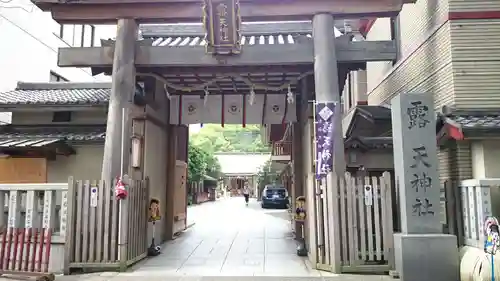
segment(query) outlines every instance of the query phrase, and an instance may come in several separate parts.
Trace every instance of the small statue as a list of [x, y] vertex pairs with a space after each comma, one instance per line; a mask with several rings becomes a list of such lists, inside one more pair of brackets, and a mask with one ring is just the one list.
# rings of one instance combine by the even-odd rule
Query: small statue
[[296, 198], [295, 221], [304, 221], [306, 217], [306, 211], [305, 204], [306, 204], [304, 196], [300, 196]]
[[488, 217], [485, 221], [484, 227], [485, 237], [484, 249], [485, 253], [492, 254], [490, 255], [495, 255], [497, 250], [500, 245], [500, 241], [499, 224], [498, 220], [494, 217]]

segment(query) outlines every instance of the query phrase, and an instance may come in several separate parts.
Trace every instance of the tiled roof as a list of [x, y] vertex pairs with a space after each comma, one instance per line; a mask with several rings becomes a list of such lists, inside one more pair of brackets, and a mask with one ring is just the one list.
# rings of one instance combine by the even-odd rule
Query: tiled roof
[[464, 129], [500, 129], [500, 114], [488, 114], [475, 113], [471, 114], [464, 114], [449, 116], [448, 118], [452, 120], [458, 124]]
[[59, 142], [62, 139], [52, 138], [19, 138], [15, 137], [17, 138], [8, 138], [4, 139], [0, 138], [0, 148], [25, 147], [44, 147], [44, 146]]
[[[311, 22], [277, 22], [273, 23], [242, 23], [242, 33], [241, 43], [243, 46], [248, 45], [272, 45], [295, 44], [299, 43], [303, 40], [312, 40], [312, 26]], [[144, 38], [153, 40], [153, 46], [168, 46], [172, 47], [187, 46], [203, 46], [207, 43], [204, 39], [205, 34], [202, 24], [166, 24], [164, 25], [148, 25], [141, 27], [141, 34]], [[335, 27], [335, 36], [338, 37], [343, 34]]]
[[[266, 35], [289, 34], [301, 34], [312, 33], [312, 23], [309, 21], [297, 21], [293, 22], [288, 22], [257, 23], [243, 22], [241, 26], [241, 35]], [[141, 25], [140, 29], [141, 35], [145, 38], [157, 37], [158, 35], [165, 36], [203, 36], [205, 32], [201, 23], [195, 24], [161, 24]], [[337, 27], [336, 33], [340, 33]]]
[[215, 155], [220, 163], [221, 169], [222, 174], [235, 174], [233, 175], [242, 174], [257, 174], [261, 166], [263, 166], [270, 158], [270, 154], [258, 154], [228, 153], [218, 153]]
[[15, 90], [2, 93], [0, 93], [0, 106], [13, 105], [56, 105], [101, 104], [105, 104], [109, 101], [110, 93], [110, 87], [109, 83], [70, 83], [66, 82], [40, 83], [26, 83], [20, 82]]
[[372, 149], [376, 149], [391, 148], [393, 147], [392, 138], [393, 137], [354, 137], [352, 138], [346, 139], [344, 143], [346, 147], [355, 148], [364, 147]]
[[382, 106], [366, 105], [357, 105], [356, 108], [364, 113], [368, 113], [373, 119], [391, 119], [391, 109], [387, 107]]
[[[301, 40], [312, 40], [311, 34], [305, 35], [283, 35], [268, 35], [246, 36], [242, 36], [241, 41], [241, 46], [252, 45], [275, 45], [293, 44], [300, 43]], [[206, 46], [206, 41], [204, 40], [204, 36], [179, 36], [173, 37], [167, 36], [169, 37], [158, 37], [150, 38], [154, 40], [153, 42], [153, 46], [167, 46], [171, 47], [194, 46]]]
[[10, 140], [25, 140], [48, 139], [71, 141], [105, 141], [106, 125], [86, 126], [51, 127], [35, 126], [23, 126], [7, 125], [9, 126], [0, 127], [0, 142]]

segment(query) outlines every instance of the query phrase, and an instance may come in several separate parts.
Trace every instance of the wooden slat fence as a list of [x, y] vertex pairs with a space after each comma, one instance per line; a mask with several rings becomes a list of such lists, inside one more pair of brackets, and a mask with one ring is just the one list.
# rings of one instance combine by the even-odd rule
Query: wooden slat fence
[[67, 184], [0, 184], [0, 195], [2, 211], [0, 215], [0, 270], [28, 272], [49, 272], [51, 245], [53, 234], [60, 237], [62, 229], [65, 229], [65, 221], [61, 206], [57, 201], [58, 197], [67, 195]]
[[77, 269], [118, 269], [123, 270], [128, 266], [145, 257], [147, 252], [147, 224], [149, 189], [148, 180], [134, 181], [127, 187], [128, 197], [123, 200], [117, 200], [114, 191], [115, 185], [113, 181], [74, 181], [70, 179], [68, 187], [68, 193], [63, 204], [67, 210], [67, 218], [65, 260], [64, 270], [66, 275]]
[[318, 247], [318, 268], [328, 270], [338, 271], [345, 273], [373, 273], [386, 272], [394, 267], [393, 239], [392, 190], [390, 173], [386, 172], [380, 177], [367, 177], [361, 178], [353, 177], [350, 173], [346, 173], [343, 178], [339, 178], [332, 174], [325, 179], [316, 182], [316, 199], [314, 205], [310, 207], [316, 214], [316, 226], [318, 231], [316, 239]]
[[340, 181], [339, 188], [339, 203], [341, 242], [342, 247], [341, 252], [341, 267], [343, 272], [387, 272], [393, 265], [393, 229], [392, 206], [391, 179], [390, 174], [387, 172], [380, 177], [353, 177], [350, 173], [346, 173], [345, 178], [345, 184]]
[[484, 245], [484, 233], [483, 226], [487, 217], [492, 216], [498, 217], [500, 208], [498, 206], [498, 198], [500, 198], [500, 179], [495, 178], [477, 179], [461, 180], [458, 198], [458, 207], [461, 207], [461, 210], [456, 210], [456, 213], [448, 215], [449, 224], [453, 224], [451, 220], [455, 220], [457, 231], [456, 235], [459, 236], [459, 241], [468, 246], [477, 247], [481, 249]]

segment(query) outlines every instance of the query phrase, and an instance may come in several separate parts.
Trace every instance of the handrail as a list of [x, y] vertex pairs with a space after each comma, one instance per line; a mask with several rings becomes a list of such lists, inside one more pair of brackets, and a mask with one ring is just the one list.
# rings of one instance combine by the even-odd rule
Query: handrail
[[47, 190], [62, 191], [68, 190], [68, 183], [37, 183], [39, 184], [32, 183], [28, 183], [24, 184], [20, 183], [21, 184], [0, 184], [0, 191], [43, 191]]
[[288, 141], [284, 141], [286, 142], [274, 142], [272, 145], [272, 155], [275, 156], [290, 156], [291, 154], [292, 147], [292, 143]]

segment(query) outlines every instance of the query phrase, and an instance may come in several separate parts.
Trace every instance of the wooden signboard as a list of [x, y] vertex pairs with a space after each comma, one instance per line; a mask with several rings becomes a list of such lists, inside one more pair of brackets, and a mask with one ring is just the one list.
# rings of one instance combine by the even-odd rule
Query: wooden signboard
[[0, 158], [0, 184], [9, 183], [47, 183], [47, 164], [45, 158], [22, 158], [7, 157], [3, 158]]
[[224, 55], [239, 54], [241, 51], [240, 33], [241, 21], [239, 0], [204, 0], [203, 5], [203, 20], [206, 36], [206, 52], [215, 55]]

